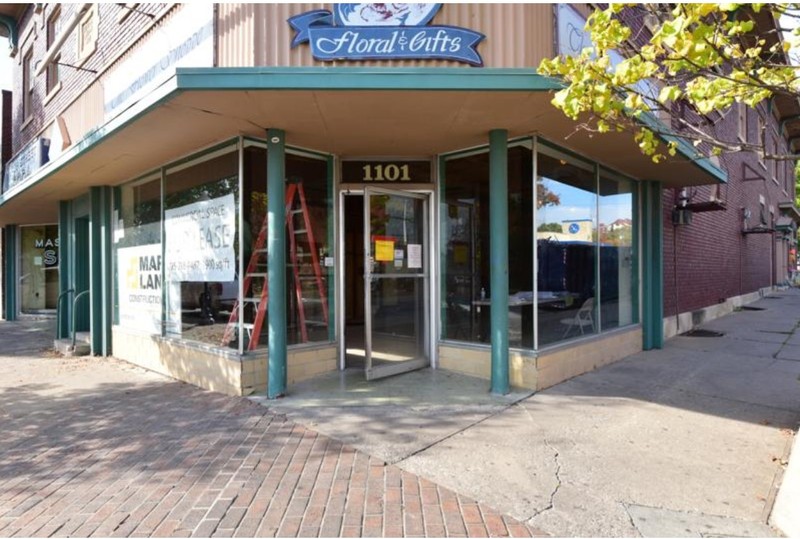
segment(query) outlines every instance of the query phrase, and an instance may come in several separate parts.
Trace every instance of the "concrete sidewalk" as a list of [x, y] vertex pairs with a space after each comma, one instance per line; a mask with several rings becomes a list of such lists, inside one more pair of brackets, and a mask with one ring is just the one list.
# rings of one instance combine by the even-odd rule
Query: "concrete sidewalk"
[[[532, 396], [512, 394], [504, 401], [481, 396], [468, 403], [453, 391], [464, 381], [450, 381], [447, 373], [417, 373], [367, 386], [338, 375], [299, 386], [287, 400], [262, 403], [298, 421], [434, 482], [481, 501], [542, 531], [559, 536], [769, 536], [777, 533], [766, 524], [800, 414], [800, 291], [780, 292], [704, 327], [724, 333], [721, 337], [675, 337], [661, 350], [641, 353]], [[438, 377], [439, 394], [425, 389], [425, 377]]]

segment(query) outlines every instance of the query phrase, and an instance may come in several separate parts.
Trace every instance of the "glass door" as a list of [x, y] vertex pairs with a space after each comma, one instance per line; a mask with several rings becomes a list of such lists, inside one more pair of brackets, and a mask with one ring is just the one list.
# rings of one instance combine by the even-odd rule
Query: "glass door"
[[427, 196], [372, 188], [366, 188], [364, 210], [365, 270], [365, 373], [368, 381], [424, 367], [430, 364], [429, 352], [428, 287], [429, 272]]

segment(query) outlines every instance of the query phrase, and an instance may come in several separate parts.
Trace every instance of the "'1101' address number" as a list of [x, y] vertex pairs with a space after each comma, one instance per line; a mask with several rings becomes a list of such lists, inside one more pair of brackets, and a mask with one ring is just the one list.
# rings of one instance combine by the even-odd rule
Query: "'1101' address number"
[[381, 182], [410, 181], [409, 168], [408, 164], [399, 165], [391, 163], [392, 164], [367, 164], [362, 167], [363, 173], [362, 181], [367, 182]]

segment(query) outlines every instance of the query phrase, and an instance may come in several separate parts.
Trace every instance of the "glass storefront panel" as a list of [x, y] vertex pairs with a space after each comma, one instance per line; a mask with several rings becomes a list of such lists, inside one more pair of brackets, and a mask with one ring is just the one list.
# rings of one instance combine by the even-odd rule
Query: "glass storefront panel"
[[[286, 243], [287, 281], [287, 341], [288, 345], [331, 341], [330, 329], [333, 323], [328, 284], [333, 282], [332, 236], [329, 224], [332, 208], [330, 181], [327, 159], [288, 150], [285, 163], [287, 203]], [[245, 349], [266, 349], [268, 345], [266, 278], [267, 267], [266, 234], [267, 201], [266, 192], [266, 149], [259, 145], [245, 147], [245, 189], [243, 242], [245, 274], [244, 307]]]
[[442, 195], [441, 249], [442, 253], [442, 338], [468, 342], [489, 343], [489, 284], [490, 280], [489, 251], [489, 155], [487, 149], [475, 153], [445, 158]]
[[533, 189], [533, 154], [531, 141], [511, 146], [508, 151], [508, 181], [509, 199], [508, 203], [509, 249], [509, 331], [508, 335], [510, 347], [531, 349], [534, 345], [534, 325], [533, 310], [535, 302], [533, 295]]
[[[471, 154], [446, 158], [442, 213], [443, 289], [443, 312], [442, 337], [446, 339], [483, 343], [490, 342], [490, 312], [491, 300], [490, 279], [489, 194], [489, 152], [484, 150]], [[509, 264], [509, 346], [516, 348], [532, 348], [534, 328], [533, 315], [533, 247], [532, 144], [527, 141], [513, 144], [508, 148], [509, 234], [509, 254], [513, 262]]]
[[[229, 345], [235, 347], [237, 343], [224, 337], [238, 296], [237, 268], [238, 262], [239, 161], [237, 147], [232, 147], [212, 152], [189, 163], [167, 169], [165, 179], [164, 222], [165, 252], [166, 335], [216, 346]], [[231, 324], [236, 329], [236, 321]]]
[[33, 314], [52, 311], [56, 309], [56, 305], [59, 292], [58, 272], [59, 258], [59, 237], [58, 224], [27, 226], [20, 227], [20, 275], [19, 279], [20, 291], [20, 312], [28, 314]]
[[634, 276], [637, 265], [634, 254], [633, 228], [633, 193], [634, 185], [632, 181], [616, 178], [602, 171], [600, 177], [599, 202], [600, 279], [600, 319], [603, 331], [632, 324], [636, 318], [633, 298], [635, 281]]
[[538, 347], [598, 332], [597, 320], [596, 276], [597, 266], [597, 184], [594, 167], [549, 150], [542, 150], [538, 153], [536, 188], [536, 229], [538, 268], [537, 283]]
[[115, 306], [118, 313], [117, 322], [121, 327], [160, 336], [162, 329], [162, 287], [161, 200], [161, 186], [160, 173], [120, 187], [114, 221], [113, 238], [117, 285], [115, 297]]

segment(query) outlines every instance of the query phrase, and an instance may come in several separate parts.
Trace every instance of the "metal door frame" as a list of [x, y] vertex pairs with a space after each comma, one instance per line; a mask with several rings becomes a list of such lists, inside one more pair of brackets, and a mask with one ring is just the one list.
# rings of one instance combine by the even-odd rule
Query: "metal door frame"
[[[365, 376], [368, 381], [426, 367], [431, 364], [431, 320], [429, 307], [431, 298], [430, 287], [430, 259], [431, 255], [430, 242], [430, 208], [429, 195], [399, 190], [380, 188], [370, 186], [364, 188], [364, 269], [365, 357]], [[422, 338], [421, 348], [424, 352], [425, 357], [405, 361], [397, 365], [392, 365], [376, 368], [372, 367], [372, 309], [371, 286], [373, 279], [406, 278], [422, 280], [423, 296], [421, 310], [423, 319], [421, 325], [422, 334], [416, 338]], [[422, 217], [423, 264], [422, 273], [414, 275], [387, 275], [373, 276], [371, 272], [371, 231], [370, 227], [371, 199], [372, 195], [386, 195], [422, 201]]]
[[[435, 261], [433, 257], [436, 252], [435, 245], [435, 185], [414, 184], [398, 188], [382, 188], [388, 194], [415, 195], [415, 197], [424, 199], [426, 225], [425, 238], [426, 246], [422, 256], [427, 257], [427, 275], [424, 280], [425, 292], [428, 303], [425, 310], [427, 321], [425, 325], [425, 335], [427, 339], [426, 351], [428, 356], [428, 363], [432, 368], [436, 368], [436, 345], [434, 337], [436, 333], [436, 313], [434, 281]], [[336, 316], [338, 347], [338, 366], [340, 370], [346, 369], [346, 326], [344, 258], [346, 235], [345, 227], [349, 217], [344, 215], [345, 197], [352, 196], [365, 197], [365, 186], [361, 184], [338, 184], [336, 201], [337, 229], [337, 288], [336, 299], [341, 308], [336, 308]], [[349, 216], [350, 220], [356, 216]]]

